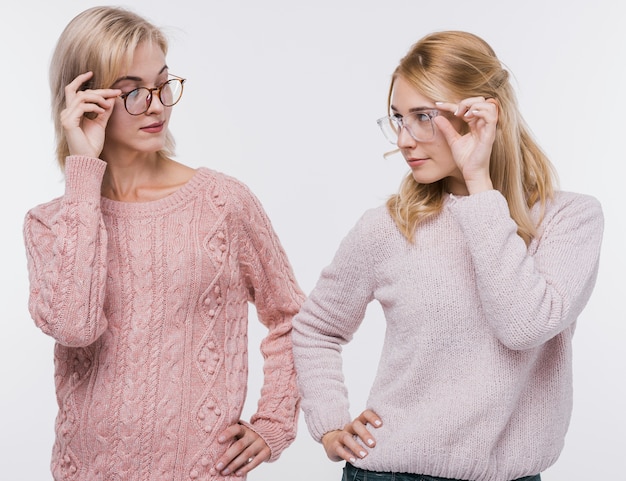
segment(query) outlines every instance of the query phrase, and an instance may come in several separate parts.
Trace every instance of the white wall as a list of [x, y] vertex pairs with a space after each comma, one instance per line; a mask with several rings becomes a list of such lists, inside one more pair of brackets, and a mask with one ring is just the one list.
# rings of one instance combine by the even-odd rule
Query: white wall
[[[626, 20], [616, 0], [503, 1], [329, 0], [302, 2], [283, 0], [197, 1], [128, 0], [126, 5], [170, 30], [172, 44], [168, 62], [172, 72], [188, 78], [184, 98], [175, 108], [171, 127], [178, 143], [179, 160], [192, 166], [208, 166], [231, 174], [246, 182], [263, 202], [290, 257], [301, 286], [309, 292], [340, 241], [365, 208], [380, 204], [398, 185], [405, 168], [402, 160], [381, 158], [387, 146], [373, 121], [384, 113], [389, 74], [412, 43], [425, 34], [440, 29], [466, 29], [484, 37], [514, 73], [522, 112], [560, 172], [562, 188], [598, 196], [604, 207], [606, 222], [601, 271], [593, 298], [580, 318], [575, 344], [575, 408], [566, 448], [559, 462], [543, 476], [546, 481], [613, 479], [623, 476], [625, 416], [625, 321], [626, 223], [624, 213], [624, 138], [626, 126], [624, 107]], [[4, 85], [0, 114], [3, 153], [1, 297], [3, 316], [0, 350], [2, 389], [0, 400], [0, 479], [15, 481], [50, 480], [48, 469], [55, 411], [51, 341], [36, 329], [27, 312], [27, 276], [21, 232], [23, 216], [29, 208], [62, 193], [63, 183], [54, 161], [46, 70], [53, 46], [64, 25], [78, 12], [100, 2], [64, 0], [4, 2], [0, 8], [1, 79]], [[278, 462], [261, 467], [250, 476], [250, 480], [292, 480], [340, 479], [340, 466], [327, 460], [321, 447], [311, 440], [302, 420], [299, 436]], [[346, 368], [355, 414], [362, 408], [375, 367], [382, 327], [380, 311], [374, 306], [355, 340], [346, 351]], [[253, 346], [252, 398], [258, 391], [259, 355]], [[252, 322], [251, 342], [256, 345], [264, 332]]]

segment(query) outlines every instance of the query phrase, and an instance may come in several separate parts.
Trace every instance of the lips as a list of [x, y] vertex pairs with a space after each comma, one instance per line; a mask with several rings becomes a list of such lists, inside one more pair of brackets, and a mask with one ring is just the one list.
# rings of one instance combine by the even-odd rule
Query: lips
[[162, 131], [164, 127], [164, 122], [157, 122], [141, 128], [141, 130], [146, 132], [153, 133], [158, 133]]
[[417, 167], [422, 165], [427, 162], [428, 158], [406, 158], [406, 161], [409, 166], [413, 167]]

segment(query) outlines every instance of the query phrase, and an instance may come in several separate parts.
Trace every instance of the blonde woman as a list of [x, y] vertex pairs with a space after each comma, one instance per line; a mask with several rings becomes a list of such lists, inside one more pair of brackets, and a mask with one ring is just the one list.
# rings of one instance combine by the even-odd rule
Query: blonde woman
[[[377, 122], [388, 139], [396, 145], [410, 169], [399, 190], [384, 206], [368, 210], [348, 234], [294, 321], [294, 352], [303, 409], [311, 435], [322, 443], [330, 460], [345, 460], [344, 481], [464, 480], [479, 481], [540, 480], [540, 473], [556, 461], [562, 449], [572, 406], [572, 338], [577, 318], [590, 297], [596, 278], [603, 225], [601, 206], [593, 197], [556, 190], [552, 165], [530, 135], [518, 109], [508, 73], [487, 42], [469, 32], [449, 31], [429, 34], [414, 45], [393, 73], [389, 94], [389, 113]], [[386, 320], [386, 333], [378, 369], [364, 412], [352, 418], [341, 366], [341, 346], [351, 340], [372, 300], [381, 304]]]
[[[24, 229], [30, 279], [29, 309], [38, 328], [55, 339], [55, 382], [59, 408], [51, 466], [55, 481], [129, 481], [238, 480], [265, 461], [276, 460], [295, 437], [299, 403], [290, 338], [291, 322], [303, 299], [286, 256], [260, 203], [242, 182], [207, 168], [193, 169], [173, 160], [173, 143], [168, 127], [173, 106], [181, 99], [185, 79], [172, 74], [166, 61], [167, 42], [161, 30], [129, 10], [97, 6], [78, 15], [65, 27], [54, 52], [50, 73], [58, 159], [65, 174], [65, 194], [28, 212]], [[247, 391], [247, 329], [249, 300], [255, 303], [260, 321], [269, 329], [262, 346], [265, 377], [256, 412], [248, 422], [240, 418]]]

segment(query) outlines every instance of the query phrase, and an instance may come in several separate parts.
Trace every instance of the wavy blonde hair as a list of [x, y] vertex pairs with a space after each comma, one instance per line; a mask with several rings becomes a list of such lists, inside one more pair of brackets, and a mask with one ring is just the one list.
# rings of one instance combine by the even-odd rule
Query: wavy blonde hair
[[[140, 16], [125, 9], [112, 7], [94, 7], [84, 11], [72, 19], [62, 33], [57, 42], [51, 61], [49, 73], [52, 113], [55, 129], [57, 161], [63, 171], [65, 159], [69, 154], [69, 149], [60, 120], [60, 115], [66, 104], [65, 87], [79, 75], [92, 70], [93, 76], [83, 88], [97, 89], [102, 88], [109, 88], [132, 63], [135, 50], [141, 42], [154, 42], [166, 55], [168, 48], [167, 39], [161, 30]], [[174, 139], [168, 131], [165, 148], [157, 153], [164, 158], [173, 155], [174, 147]]]
[[[518, 226], [518, 233], [528, 245], [536, 233], [536, 225], [530, 214], [530, 208], [539, 201], [542, 211], [548, 199], [552, 197], [556, 181], [556, 175], [549, 159], [534, 140], [519, 111], [515, 94], [509, 79], [509, 75], [492, 49], [484, 40], [474, 34], [458, 31], [444, 31], [430, 34], [418, 41], [401, 60], [393, 74], [388, 96], [388, 108], [390, 112], [392, 94], [395, 80], [400, 76], [411, 84], [423, 95], [435, 100], [459, 101], [466, 98], [479, 96], [496, 99], [499, 105], [499, 118], [490, 160], [490, 173], [494, 188], [501, 192], [507, 200], [511, 216]], [[418, 184], [410, 172], [402, 182], [398, 193], [390, 197], [387, 202], [388, 211], [405, 237], [412, 243], [417, 225], [441, 211], [446, 190], [446, 178], [431, 184]]]

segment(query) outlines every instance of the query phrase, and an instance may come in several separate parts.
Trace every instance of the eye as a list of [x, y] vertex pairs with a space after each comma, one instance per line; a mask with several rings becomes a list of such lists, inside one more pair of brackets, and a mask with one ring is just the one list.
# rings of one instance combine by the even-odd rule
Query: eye
[[428, 112], [415, 112], [414, 117], [418, 122], [429, 122], [432, 118], [430, 113]]
[[124, 94], [123, 93], [123, 97], [127, 99], [128, 101], [132, 101], [136, 100], [139, 94], [142, 89], [140, 88], [136, 88]]

